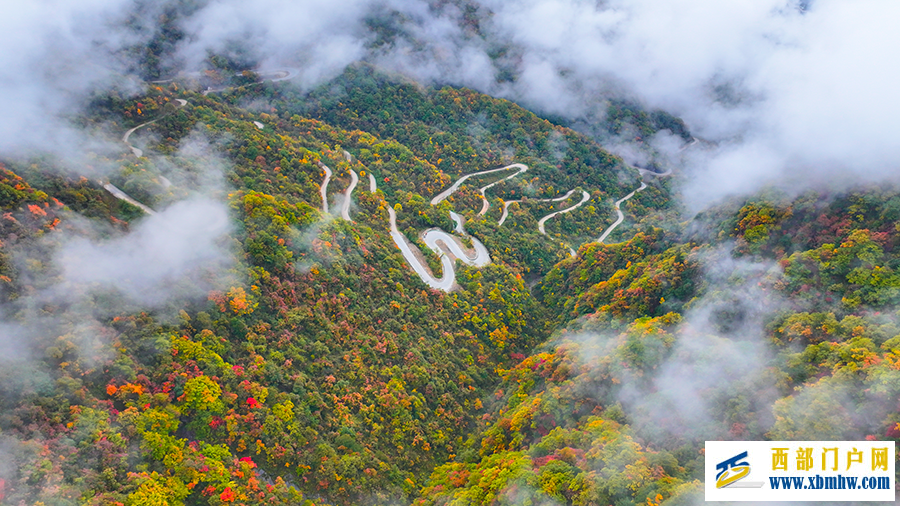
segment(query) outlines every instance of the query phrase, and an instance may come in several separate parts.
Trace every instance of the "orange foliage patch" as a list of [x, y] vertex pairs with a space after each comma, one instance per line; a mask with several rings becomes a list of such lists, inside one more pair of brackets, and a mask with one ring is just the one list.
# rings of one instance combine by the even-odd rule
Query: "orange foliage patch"
[[253, 309], [251, 304], [247, 299], [247, 295], [245, 291], [242, 287], [235, 287], [228, 291], [229, 305], [234, 313], [239, 315], [252, 313]]
[[231, 489], [230, 487], [226, 487], [224, 491], [220, 494], [220, 500], [224, 502], [233, 502], [235, 498], [235, 494], [234, 493]]

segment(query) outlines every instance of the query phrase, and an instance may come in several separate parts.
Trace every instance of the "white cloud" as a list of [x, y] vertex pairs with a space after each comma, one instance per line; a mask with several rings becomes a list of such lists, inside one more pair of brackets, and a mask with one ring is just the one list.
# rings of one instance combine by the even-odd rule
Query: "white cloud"
[[[211, 50], [233, 54], [238, 43], [267, 66], [290, 65], [303, 70], [296, 82], [307, 88], [328, 80], [354, 61], [365, 59], [424, 81], [462, 85], [516, 100], [546, 112], [583, 119], [602, 117], [603, 98], [620, 93], [683, 117], [696, 134], [719, 144], [689, 159], [685, 192], [695, 209], [732, 191], [751, 191], [760, 184], [800, 174], [816, 182], [834, 177], [874, 180], [895, 176], [900, 157], [892, 127], [900, 108], [894, 87], [900, 79], [900, 65], [892, 53], [900, 38], [892, 23], [900, 14], [900, 4], [887, 0], [815, 0], [803, 11], [796, 0], [673, 0], [661, 3], [655, 0], [525, 0], [513, 3], [485, 0], [476, 13], [480, 30], [461, 22], [467, 14], [451, 3], [439, 6], [420, 0], [347, 1], [223, 0], [211, 2], [180, 21], [187, 34], [177, 56], [196, 68]], [[6, 10], [0, 31], [0, 153], [55, 145], [76, 146], [80, 135], [62, 120], [92, 88], [108, 86], [124, 68], [121, 49], [151, 33], [152, 9], [141, 6], [138, 28], [121, 29], [122, 21], [136, 9], [132, 3], [116, 0], [92, 0], [71, 5], [60, 1], [24, 4]], [[402, 36], [373, 50], [370, 44], [377, 39], [370, 20], [388, 18]], [[498, 75], [513, 67], [515, 82], [496, 83]]]
[[545, 76], [525, 79], [517, 95], [550, 110], [576, 88], [555, 78], [553, 68], [569, 70], [568, 80], [597, 88], [596, 82], [614, 82], [651, 107], [662, 108], [685, 118], [696, 134], [725, 144], [719, 149], [697, 158], [686, 192], [698, 206], [730, 192], [752, 190], [762, 184], [803, 173], [810, 182], [848, 174], [871, 180], [895, 176], [900, 158], [892, 126], [900, 110], [900, 102], [894, 89], [900, 80], [900, 66], [890, 53], [900, 42], [892, 22], [900, 12], [900, 4], [883, 0], [853, 2], [818, 0], [804, 13], [790, 2], [779, 0], [720, 2], [712, 0], [678, 0], [662, 3], [649, 0], [612, 1], [601, 4], [571, 0], [535, 0], [516, 4], [493, 2], [496, 29], [524, 48], [524, 76]]
[[0, 22], [0, 155], [19, 154], [33, 150], [53, 151], [73, 156], [72, 150], [85, 143], [84, 135], [66, 122], [63, 117], [79, 113], [90, 91], [115, 83], [127, 87], [134, 85], [120, 76], [128, 64], [116, 52], [140, 40], [137, 31], [121, 27], [132, 4], [122, 0], [91, 0], [75, 3], [56, 0], [39, 2], [21, 2], [5, 6]]
[[159, 305], [174, 298], [203, 296], [209, 290], [215, 287], [213, 273], [222, 272], [233, 258], [221, 241], [231, 227], [225, 205], [202, 197], [177, 203], [142, 221], [129, 234], [106, 241], [91, 240], [83, 237], [75, 238], [64, 245], [57, 257], [66, 284], [72, 283], [84, 287], [115, 288], [132, 301], [150, 305]]

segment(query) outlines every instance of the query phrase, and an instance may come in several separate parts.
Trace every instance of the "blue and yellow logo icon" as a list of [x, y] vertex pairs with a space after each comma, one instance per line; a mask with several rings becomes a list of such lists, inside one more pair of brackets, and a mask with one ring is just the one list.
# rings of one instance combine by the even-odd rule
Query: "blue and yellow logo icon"
[[717, 472], [716, 479], [716, 488], [724, 488], [746, 477], [750, 472], [750, 464], [744, 460], [748, 457], [748, 452], [744, 451], [736, 456], [721, 462], [716, 465]]

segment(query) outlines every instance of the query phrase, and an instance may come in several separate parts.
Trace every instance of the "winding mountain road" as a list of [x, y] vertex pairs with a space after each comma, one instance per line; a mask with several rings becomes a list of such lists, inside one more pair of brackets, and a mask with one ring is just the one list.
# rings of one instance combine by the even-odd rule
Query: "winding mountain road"
[[454, 232], [461, 233], [459, 234], [468, 235], [464, 228], [464, 219], [458, 214], [452, 211], [450, 213], [450, 218], [454, 221], [455, 225]]
[[[622, 203], [632, 198], [636, 193], [644, 190], [647, 186], [643, 179], [645, 176], [660, 177], [665, 177], [672, 174], [672, 169], [670, 168], [665, 172], [659, 173], [644, 168], [636, 167], [642, 178], [640, 187], [630, 193], [621, 199], [615, 202], [615, 210], [617, 214], [617, 220], [611, 226], [606, 229], [596, 242], [603, 243], [608, 237], [624, 220], [624, 215], [620, 208]], [[692, 137], [692, 141], [682, 147], [677, 151], [681, 152], [699, 142], [698, 138]]]
[[647, 186], [642, 180], [640, 187], [614, 203], [615, 210], [618, 216], [616, 221], [609, 227], [604, 232], [598, 239], [596, 242], [601, 243], [623, 222], [625, 217], [620, 208], [620, 205], [624, 202], [632, 198], [636, 193], [644, 190]]
[[[117, 199], [130, 203], [150, 215], [157, 214], [154, 210], [136, 200], [110, 182], [99, 181], [99, 184]], [[291, 79], [299, 75], [300, 71], [295, 68], [279, 68], [270, 70], [260, 71], [256, 74], [262, 77], [263, 81], [268, 80], [275, 82]], [[129, 139], [134, 132], [163, 118], [174, 112], [172, 111], [150, 121], [138, 125], [126, 131], [121, 140], [137, 158], [143, 157], [143, 151], [130, 143]], [[330, 169], [322, 165], [327, 174], [321, 190], [323, 198], [323, 209], [327, 214], [327, 185], [331, 175]], [[175, 98], [176, 109], [183, 107], [188, 104], [187, 100]], [[164, 187], [171, 187], [171, 182], [166, 178], [160, 175], [160, 180]], [[263, 129], [265, 125], [257, 120], [252, 122], [257, 128]], [[150, 82], [160, 84], [174, 81], [172, 79], [168, 79]], [[202, 93], [206, 95], [211, 92], [220, 91], [208, 89]], [[347, 192], [348, 196], [352, 189]], [[272, 77], [263, 77], [270, 75]]]
[[440, 256], [442, 272], [440, 277], [436, 277], [428, 266], [417, 247], [409, 242], [403, 234], [399, 232], [396, 222], [396, 211], [391, 207], [387, 207], [390, 220], [390, 233], [393, 240], [400, 250], [409, 265], [422, 281], [431, 288], [448, 292], [456, 289], [454, 262], [458, 259], [469, 265], [482, 266], [489, 264], [491, 260], [487, 250], [482, 243], [475, 238], [471, 238], [474, 248], [473, 254], [466, 253], [467, 248], [456, 238], [439, 229], [430, 229], [421, 236], [427, 246]]
[[[429, 229], [420, 236], [429, 248], [440, 256], [442, 268], [441, 277], [436, 277], [431, 271], [417, 247], [409, 243], [405, 236], [398, 231], [396, 224], [396, 212], [392, 207], [388, 207], [391, 231], [391, 236], [410, 266], [425, 284], [434, 289], [449, 291], [456, 289], [454, 262], [458, 259], [468, 265], [479, 267], [487, 265], [491, 262], [489, 251], [478, 239], [469, 235], [464, 228], [464, 219], [458, 214], [451, 211], [450, 216], [455, 224], [454, 231], [470, 239], [473, 245], [471, 249], [465, 246], [459, 237], [454, 236], [438, 228]], [[476, 172], [462, 176], [452, 185], [431, 200], [431, 205], [436, 205], [457, 191], [462, 183], [471, 177], [513, 169], [517, 169], [516, 172], [498, 181], [485, 186], [480, 190], [484, 203], [482, 210], [479, 214], [483, 215], [489, 206], [485, 191], [496, 184], [527, 171], [528, 165], [516, 163], [504, 167]], [[370, 173], [370, 190], [374, 192], [376, 188], [374, 176]]]
[[[229, 86], [218, 88], [209, 87], [201, 93], [205, 96], [211, 93], [217, 93], [232, 89], [237, 89], [253, 85], [260, 84], [266, 81], [277, 82], [292, 79], [300, 73], [300, 69], [289, 67], [255, 71], [256, 75], [261, 79], [257, 82], [235, 87]], [[185, 74], [186, 77], [202, 77], [203, 73], [198, 72]], [[243, 76], [243, 72], [238, 72], [233, 75], [239, 77]], [[165, 81], [154, 81], [157, 82], [169, 82], [174, 79], [170, 79]]]
[[[142, 150], [133, 146], [127, 141], [135, 131], [143, 127], [153, 123], [171, 114], [171, 111], [155, 119], [138, 125], [126, 131], [122, 138], [122, 142], [129, 148], [136, 157], [140, 158], [143, 154]], [[183, 99], [174, 99], [177, 104], [176, 109], [183, 107], [189, 103]]]
[[[136, 200], [110, 182], [101, 180], [97, 182], [113, 196], [118, 199], [129, 203], [139, 208], [147, 214], [152, 215], [157, 214], [154, 210]], [[138, 125], [126, 131], [122, 137], [122, 141], [131, 151], [135, 156], [139, 158], [143, 156], [142, 150], [129, 143], [129, 138], [136, 130], [156, 122], [172, 113], [172, 111], [152, 120]], [[177, 104], [176, 109], [186, 106], [188, 102], [183, 99], [173, 99]], [[163, 176], [160, 176], [160, 181], [165, 188], [171, 186], [171, 182]]]
[[[481, 267], [491, 262], [489, 251], [479, 240], [468, 235], [465, 230], [463, 217], [454, 212], [449, 213], [455, 224], [454, 231], [471, 239], [473, 246], [471, 255], [460, 239], [436, 228], [430, 229], [421, 236], [428, 247], [440, 255], [442, 266], [442, 274], [440, 278], [435, 277], [420, 254], [416, 254], [416, 248], [397, 230], [395, 209], [388, 207], [391, 226], [391, 236], [411, 267], [428, 287], [449, 291], [456, 289], [454, 263], [458, 259], [469, 265]], [[449, 187], [431, 199], [431, 205], [437, 205], [457, 191], [463, 182], [472, 177], [513, 169], [517, 169], [514, 173], [478, 189], [484, 202], [478, 216], [485, 215], [490, 206], [486, 191], [499, 183], [520, 175], [528, 170], [528, 166], [519, 162], [502, 167], [463, 175]], [[546, 236], [545, 223], [557, 215], [570, 212], [580, 207], [590, 199], [590, 194], [582, 190], [582, 199], [574, 205], [549, 214], [538, 221], [539, 232]], [[509, 204], [521, 201], [509, 201], [504, 204], [503, 213], [498, 225], [502, 225], [507, 218]], [[574, 188], [561, 197], [534, 201], [564, 201], [574, 193]], [[374, 177], [370, 174], [371, 188], [374, 192], [375, 184]], [[571, 254], [575, 254], [574, 249], [568, 248]]]
[[[390, 224], [390, 235], [411, 268], [428, 287], [449, 292], [458, 288], [455, 278], [455, 261], [459, 260], [468, 265], [482, 267], [491, 263], [490, 253], [481, 241], [466, 232], [463, 218], [452, 210], [449, 215], [455, 224], [454, 231], [460, 236], [452, 235], [439, 228], [427, 229], [420, 236], [425, 245], [439, 256], [442, 270], [440, 278], [434, 275], [418, 247], [413, 244], [398, 230], [396, 212], [393, 207], [387, 206]], [[479, 189], [483, 203], [478, 215], [484, 216], [491, 206], [486, 194], [491, 187], [528, 171], [528, 166], [519, 162], [502, 167], [466, 174], [431, 200], [431, 205], [437, 205], [457, 191], [468, 178], [514, 169], [513, 173]], [[596, 241], [601, 243], [625, 220], [620, 206], [648, 186], [642, 179], [647, 176], [662, 177], [671, 175], [671, 169], [664, 173], [658, 173], [638, 167], [641, 178], [641, 186], [614, 203], [618, 218]], [[345, 191], [340, 213], [344, 220], [351, 221], [350, 212], [352, 194], [359, 182], [359, 175], [352, 169], [348, 169], [352, 180]], [[590, 198], [590, 194], [582, 189], [582, 198], [578, 203], [546, 215], [538, 221], [538, 231], [546, 236], [545, 223], [557, 215], [570, 212], [584, 205]], [[152, 215], [156, 212], [137, 201], [111, 183], [100, 181], [101, 185], [112, 195], [135, 206]], [[329, 214], [327, 190], [333, 175], [332, 169], [320, 161], [316, 162], [323, 172], [323, 179], [320, 188], [323, 213]], [[135, 131], [166, 116], [135, 126], [124, 133], [121, 141], [138, 157], [143, 157], [143, 152], [129, 143], [129, 138]], [[528, 202], [560, 202], [572, 197], [574, 189], [559, 197], [529, 200]], [[508, 208], [512, 203], [523, 203], [523, 199], [504, 202], [502, 215], [497, 225], [502, 227], [508, 216]], [[292, 78], [300, 72], [289, 68], [270, 80], [279, 81]], [[366, 171], [369, 181], [369, 192], [377, 192], [377, 181], [373, 173]], [[473, 247], [467, 247], [459, 236], [466, 237], [471, 241]], [[187, 100], [175, 99], [179, 108], [187, 105]], [[352, 156], [345, 149], [343, 153], [347, 162], [352, 162]], [[252, 121], [257, 128], [263, 129], [264, 125], [258, 121]], [[695, 138], [691, 143], [681, 148], [683, 150], [699, 141]], [[219, 91], [209, 89], [204, 94]], [[575, 251], [569, 247], [570, 254], [575, 255]]]
[[122, 142], [129, 148], [136, 157], [141, 158], [143, 153], [141, 149], [135, 147], [128, 142], [128, 139], [134, 131], [156, 121], [157, 120], [155, 120], [141, 124], [126, 131], [122, 138]]
[[103, 183], [101, 180], [102, 187], [108, 191], [112, 195], [120, 200], [127, 202], [139, 208], [147, 214], [155, 216], [156, 212], [147, 206], [139, 202], [131, 197], [126, 193], [111, 183], [109, 182]]
[[348, 169], [351, 176], [351, 182], [344, 194], [341, 210], [341, 215], [344, 220], [351, 221], [349, 213], [350, 209], [352, 192], [358, 184], [359, 178], [356, 172], [352, 169]]
[[545, 229], [545, 223], [550, 219], [557, 215], [567, 213], [572, 211], [580, 207], [590, 199], [590, 194], [582, 189], [582, 199], [576, 204], [567, 208], [551, 213], [542, 218], [538, 222], [538, 226], [539, 232], [543, 235], [547, 235]]
[[[476, 172], [465, 175], [460, 178], [451, 186], [436, 196], [431, 201], [431, 205], [436, 205], [451, 195], [458, 190], [460, 185], [468, 179], [476, 176], [483, 175], [515, 168], [519, 169], [517, 172], [496, 182], [503, 181], [524, 172], [528, 170], [528, 166], [520, 163], [515, 163], [510, 165], [499, 168]], [[493, 183], [486, 186], [481, 189], [482, 198], [486, 200], [484, 195], [484, 191], [497, 183]], [[482, 212], [478, 213], [482, 214], [487, 210], [483, 204]]]
[[566, 200], [575, 192], [575, 188], [565, 194], [559, 197], [544, 199], [528, 199], [527, 201], [523, 199], [506, 201], [504, 203], [503, 211], [500, 219], [497, 226], [502, 226], [508, 217], [508, 209], [511, 204], [516, 203], [529, 202], [527, 203], [536, 202], [557, 202]]
[[[377, 183], [376, 179], [374, 175], [371, 171], [364, 171], [368, 178], [369, 182], [369, 192], [374, 194], [377, 190]], [[347, 150], [343, 150], [344, 157], [348, 162], [352, 162], [352, 156]], [[356, 179], [358, 183], [358, 177], [351, 169], [351, 177]], [[355, 187], [356, 183], [351, 183], [351, 186]], [[347, 191], [348, 197], [352, 190]]]
[[[489, 264], [491, 260], [488, 250], [479, 240], [469, 235], [465, 230], [463, 217], [454, 212], [449, 213], [455, 224], [454, 231], [471, 240], [473, 247], [468, 249], [460, 239], [438, 228], [428, 229], [419, 236], [426, 245], [439, 256], [442, 268], [441, 277], [435, 276], [418, 247], [410, 242], [397, 228], [396, 213], [393, 207], [388, 206], [391, 237], [412, 269], [428, 287], [448, 292], [458, 288], [455, 279], [455, 261], [459, 260], [468, 265], [480, 267]], [[352, 169], [348, 169], [351, 176], [351, 183], [345, 191], [341, 209], [341, 217], [345, 220], [350, 221], [349, 211], [352, 193], [359, 182], [358, 174]], [[319, 166], [326, 172], [320, 187], [323, 200], [323, 209], [326, 208], [326, 192], [332, 173], [330, 169], [320, 162]], [[370, 192], [374, 193], [377, 189], [376, 179], [371, 172], [367, 172], [370, 184]], [[351, 154], [344, 149], [343, 154], [348, 163], [353, 160]]]
[[265, 75], [273, 75], [274, 77], [265, 78], [262, 80], [269, 80], [273, 82], [278, 82], [292, 79], [300, 74], [300, 70], [292, 67], [285, 67], [268, 70], [262, 70], [255, 73], [262, 78]]
[[483, 202], [482, 208], [478, 214], [481, 215], [485, 215], [489, 208], [490, 204], [488, 199], [486, 196], [486, 191], [497, 184], [510, 179], [528, 170], [528, 167], [523, 164], [514, 164], [505, 168], [516, 166], [520, 167], [518, 171], [504, 178], [489, 184], [479, 189]]
[[473, 246], [470, 253], [466, 250], [470, 250], [462, 242], [459, 238], [451, 235], [438, 228], [433, 228], [424, 232], [421, 237], [427, 246], [438, 254], [442, 251], [454, 260], [458, 259], [469, 265], [477, 267], [482, 267], [488, 265], [491, 261], [489, 252], [483, 244], [475, 238], [467, 234], [463, 228], [462, 233], [472, 241]]

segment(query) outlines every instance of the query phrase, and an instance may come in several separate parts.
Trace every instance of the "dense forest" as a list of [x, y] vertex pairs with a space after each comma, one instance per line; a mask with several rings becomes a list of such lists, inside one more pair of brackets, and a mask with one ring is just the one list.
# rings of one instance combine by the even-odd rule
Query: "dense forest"
[[[0, 503], [50, 505], [345, 504], [488, 505], [500, 504], [673, 505], [702, 501], [704, 439], [900, 439], [900, 188], [884, 187], [786, 194], [774, 188], [717, 205], [685, 221], [670, 177], [646, 176], [592, 138], [511, 103], [464, 88], [428, 87], [360, 63], [310, 92], [251, 73], [227, 74], [237, 63], [222, 62], [204, 76], [147, 84], [139, 95], [108, 93], [94, 97], [79, 125], [118, 146], [110, 152], [99, 150], [75, 169], [53, 155], [5, 160], [0, 169], [0, 329], [10, 350], [0, 368]], [[467, 244], [484, 243], [493, 261], [483, 268], [456, 261], [456, 290], [431, 290], [411, 268], [389, 232], [389, 208], [396, 214], [397, 228], [437, 275], [441, 259], [424, 244], [421, 231], [454, 229], [451, 210], [464, 219]], [[608, 103], [608, 133], [637, 132], [635, 143], [654, 161], [653, 146], [640, 140], [665, 130], [688, 144], [693, 138], [680, 119], [624, 101]], [[187, 272], [160, 273], [161, 285], [148, 282], [157, 259], [125, 246], [131, 237], [153, 244], [175, 235], [185, 250], [158, 250], [174, 257], [209, 247], [216, 255], [192, 256]], [[505, 171], [474, 177], [437, 205], [430, 201], [462, 176], [515, 163], [529, 167], [515, 178]], [[603, 244], [596, 240], [616, 219], [614, 203], [643, 183], [648, 187], [620, 206], [626, 219]], [[117, 268], [115, 249], [145, 261], [133, 272]], [[99, 267], [72, 261], [87, 243], [95, 244]], [[357, 174], [348, 221], [338, 212]], [[578, 204], [583, 191], [586, 202], [543, 223], [542, 217]], [[117, 187], [146, 210], [109, 190]]]

